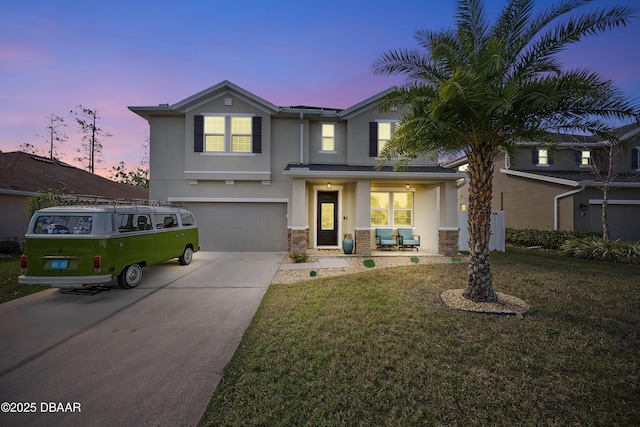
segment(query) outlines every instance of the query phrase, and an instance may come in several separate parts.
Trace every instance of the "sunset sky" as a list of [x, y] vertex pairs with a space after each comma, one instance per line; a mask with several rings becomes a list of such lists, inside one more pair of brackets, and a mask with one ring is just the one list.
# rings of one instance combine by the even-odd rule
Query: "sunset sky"
[[[454, 0], [448, 0], [353, 0], [313, 2], [212, 0], [173, 2], [159, 0], [61, 1], [23, 0], [3, 3], [0, 14], [0, 151], [16, 151], [22, 143], [32, 144], [43, 153], [48, 153], [46, 134], [47, 115], [63, 116], [69, 125], [63, 130], [70, 139], [61, 150], [65, 161], [83, 167], [72, 159], [81, 140], [76, 125], [69, 118], [69, 111], [79, 104], [99, 111], [102, 117], [102, 127], [114, 136], [102, 140], [104, 163], [97, 172], [103, 175], [120, 160], [133, 167], [142, 159], [142, 145], [148, 132], [147, 122], [128, 110], [127, 106], [173, 104], [226, 79], [279, 106], [302, 105], [335, 108], [346, 108], [403, 81], [401, 77], [374, 76], [370, 71], [372, 62], [386, 50], [417, 47], [414, 31], [425, 29], [437, 30], [453, 26]], [[640, 100], [640, 12], [630, 27], [617, 29], [574, 46], [561, 55], [567, 68], [588, 67], [612, 79], [630, 97]], [[493, 18], [504, 2], [491, 0], [488, 10]], [[640, 0], [617, 0], [617, 4], [640, 7]], [[595, 0], [588, 8], [608, 6], [612, 0]], [[536, 8], [548, 7], [552, 0], [537, 0]]]

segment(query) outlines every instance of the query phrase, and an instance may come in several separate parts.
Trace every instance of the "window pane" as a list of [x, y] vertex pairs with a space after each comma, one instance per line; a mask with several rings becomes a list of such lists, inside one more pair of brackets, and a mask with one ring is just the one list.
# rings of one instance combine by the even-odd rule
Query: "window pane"
[[236, 135], [237, 134], [247, 135], [251, 135], [252, 129], [252, 117], [232, 117], [231, 120], [232, 134]]
[[232, 152], [251, 152], [251, 136], [232, 136]]
[[371, 215], [371, 225], [374, 226], [385, 226], [389, 225], [388, 216], [388, 211], [384, 210], [372, 210]]
[[371, 201], [370, 205], [372, 209], [380, 208], [389, 209], [389, 193], [377, 192], [371, 192]]
[[322, 124], [322, 136], [325, 137], [334, 137], [334, 131], [335, 125], [331, 124]]
[[382, 140], [389, 140], [391, 137], [391, 123], [378, 123], [378, 138]]
[[335, 230], [334, 217], [334, 203], [321, 203], [321, 230]]
[[412, 211], [410, 210], [395, 210], [394, 213], [394, 225], [397, 226], [408, 226], [412, 225]]
[[204, 134], [225, 134], [225, 118], [221, 116], [204, 116]]
[[224, 135], [205, 135], [205, 151], [210, 152], [225, 152], [224, 145]]
[[543, 165], [549, 164], [548, 163], [548, 151], [545, 149], [539, 149], [538, 152], [538, 164]]
[[581, 160], [581, 165], [589, 165], [590, 163], [590, 151], [586, 150], [587, 151], [582, 151]]
[[394, 193], [394, 208], [407, 209], [412, 209], [413, 205], [413, 193], [403, 192], [401, 193]]

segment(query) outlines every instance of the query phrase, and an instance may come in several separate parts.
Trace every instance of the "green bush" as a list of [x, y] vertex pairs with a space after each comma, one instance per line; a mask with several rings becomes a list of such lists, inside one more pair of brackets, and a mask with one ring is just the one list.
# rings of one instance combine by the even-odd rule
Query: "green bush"
[[18, 254], [21, 252], [21, 248], [19, 243], [15, 241], [6, 240], [8, 241], [4, 241], [0, 242], [0, 253], [7, 254]]
[[587, 238], [568, 240], [562, 245], [562, 251], [569, 256], [593, 260], [633, 264], [640, 264], [640, 242], [632, 242], [616, 240], [605, 240], [601, 238], [591, 237]]
[[304, 263], [308, 261], [308, 255], [305, 250], [301, 252], [294, 252], [290, 253], [290, 257], [294, 263]]
[[505, 231], [505, 241], [510, 244], [527, 247], [534, 246], [540, 246], [547, 249], [560, 250], [563, 244], [568, 240], [587, 238], [595, 238], [599, 236], [599, 233], [590, 231], [561, 231], [549, 230], [521, 229], [507, 228]]

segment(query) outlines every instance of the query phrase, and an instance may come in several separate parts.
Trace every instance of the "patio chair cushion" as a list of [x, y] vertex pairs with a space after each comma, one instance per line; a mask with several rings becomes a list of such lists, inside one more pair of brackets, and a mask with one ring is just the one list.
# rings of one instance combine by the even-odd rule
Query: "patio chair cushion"
[[403, 246], [419, 246], [420, 244], [419, 238], [415, 239], [414, 237], [419, 237], [414, 235], [413, 230], [408, 228], [397, 228], [397, 232], [399, 239], [400, 244]]
[[393, 236], [393, 229], [389, 228], [376, 228], [376, 239], [378, 245], [387, 246], [396, 246], [396, 241]]

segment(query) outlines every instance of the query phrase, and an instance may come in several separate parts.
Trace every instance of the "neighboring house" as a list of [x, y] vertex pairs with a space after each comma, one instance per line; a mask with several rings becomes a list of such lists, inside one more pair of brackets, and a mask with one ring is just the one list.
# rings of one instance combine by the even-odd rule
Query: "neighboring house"
[[155, 199], [182, 203], [195, 214], [199, 224], [201, 248], [207, 250], [268, 251], [298, 251], [310, 248], [339, 248], [344, 234], [353, 234], [357, 254], [369, 255], [375, 247], [375, 227], [410, 227], [421, 237], [421, 250], [445, 254], [457, 253], [456, 180], [465, 175], [439, 166], [434, 159], [421, 159], [404, 171], [394, 171], [390, 165], [376, 169], [380, 149], [390, 137], [399, 118], [399, 112], [379, 113], [376, 102], [386, 93], [381, 93], [344, 110], [301, 106], [287, 107], [277, 106], [226, 80], [175, 104], [128, 108], [149, 122], [150, 128], [150, 196]]
[[[601, 189], [603, 172], [598, 177], [597, 170], [602, 171], [606, 159], [596, 156], [604, 143], [593, 136], [560, 135], [553, 148], [537, 143], [519, 143], [512, 159], [502, 155], [495, 157], [495, 172], [493, 182], [493, 211], [505, 211], [506, 227], [565, 230], [588, 230], [602, 232], [602, 215], [603, 193]], [[607, 212], [611, 239], [640, 240], [640, 171], [639, 166], [640, 127], [634, 124], [619, 128], [615, 131], [627, 148], [619, 151], [613, 160], [613, 170], [618, 173], [610, 185], [609, 199]], [[465, 210], [468, 198], [468, 185], [466, 181], [458, 190], [458, 209]], [[444, 166], [464, 171], [467, 159], [461, 158]]]
[[99, 197], [118, 199], [141, 199], [148, 200], [148, 190], [130, 185], [115, 182], [59, 161], [18, 151], [14, 152], [0, 153], [0, 212], [0, 240], [12, 240], [19, 241], [23, 240], [25, 232], [29, 219], [26, 212], [29, 197], [41, 191], [51, 190], [63, 194], [91, 195]]

